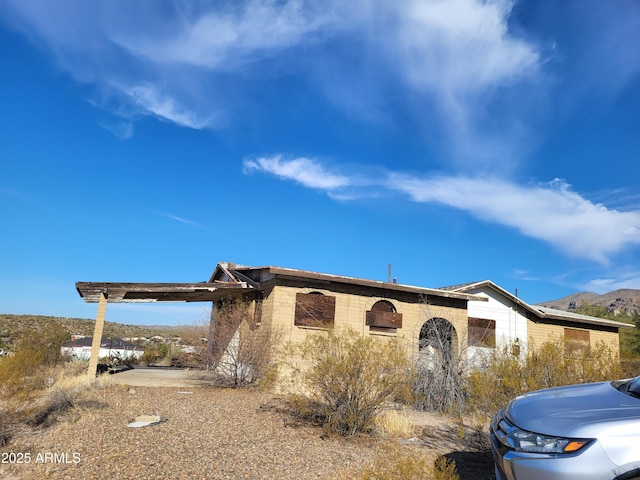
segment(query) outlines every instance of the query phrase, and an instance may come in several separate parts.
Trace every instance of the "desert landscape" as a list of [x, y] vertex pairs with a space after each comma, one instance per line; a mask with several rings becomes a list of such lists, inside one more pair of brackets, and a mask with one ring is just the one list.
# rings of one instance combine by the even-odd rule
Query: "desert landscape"
[[[411, 423], [410, 430], [399, 436], [360, 435], [346, 438], [327, 434], [320, 426], [295, 416], [289, 408], [286, 397], [250, 389], [225, 389], [208, 386], [200, 374], [187, 370], [136, 369], [107, 377], [99, 387], [89, 390], [74, 402], [74, 406], [60, 415], [51, 426], [26, 429], [23, 425], [11, 441], [2, 447], [3, 462], [0, 466], [0, 479], [163, 478], [266, 479], [301, 479], [358, 478], [363, 469], [386, 457], [391, 461], [398, 455], [416, 455], [433, 461], [441, 454], [455, 461], [460, 479], [494, 479], [490, 454], [486, 451], [474, 451], [471, 428], [465, 435], [465, 428], [457, 420], [431, 413], [403, 410], [399, 413]], [[143, 427], [131, 428], [129, 424], [140, 415], [157, 416], [159, 421]]]

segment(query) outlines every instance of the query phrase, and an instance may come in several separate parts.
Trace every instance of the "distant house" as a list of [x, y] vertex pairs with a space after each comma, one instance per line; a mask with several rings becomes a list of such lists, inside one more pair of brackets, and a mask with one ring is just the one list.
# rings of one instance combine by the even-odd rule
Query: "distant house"
[[443, 288], [450, 291], [473, 294], [484, 297], [488, 300], [481, 303], [473, 300], [468, 302], [468, 320], [467, 343], [472, 354], [494, 347], [507, 345], [516, 347], [523, 352], [527, 351], [530, 342], [534, 343], [534, 348], [548, 341], [563, 339], [566, 349], [587, 350], [599, 342], [605, 342], [614, 352], [619, 353], [619, 329], [624, 328], [632, 328], [633, 325], [601, 318], [578, 314], [536, 305], [531, 305], [490, 281], [486, 280]]
[[[100, 345], [99, 358], [115, 358], [123, 360], [130, 359], [134, 359], [139, 360], [144, 353], [144, 349], [135, 345], [118, 338], [103, 338]], [[77, 359], [85, 360], [89, 360], [91, 355], [92, 343], [92, 337], [81, 337], [63, 344], [61, 348], [61, 353]]]

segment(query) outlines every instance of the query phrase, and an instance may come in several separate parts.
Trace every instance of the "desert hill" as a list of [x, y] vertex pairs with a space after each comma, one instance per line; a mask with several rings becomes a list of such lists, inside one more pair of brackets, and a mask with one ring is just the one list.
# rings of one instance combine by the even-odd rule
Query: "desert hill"
[[583, 305], [587, 304], [593, 306], [602, 307], [606, 308], [608, 312], [616, 315], [621, 314], [625, 314], [631, 316], [640, 314], [640, 290], [636, 289], [619, 289], [608, 293], [600, 294], [589, 292], [581, 292], [564, 297], [559, 299], [542, 302], [538, 305], [554, 308], [565, 311], [571, 311]]
[[[77, 334], [89, 336], [93, 335], [95, 320], [89, 319], [58, 317], [51, 316], [31, 315], [0, 314], [0, 348], [12, 345], [22, 333], [31, 330], [40, 331], [48, 322], [55, 322], [61, 325], [72, 334]], [[103, 336], [123, 338], [132, 337], [151, 337], [155, 336], [170, 337], [178, 332], [178, 327], [164, 326], [128, 325], [106, 321], [104, 327]]]

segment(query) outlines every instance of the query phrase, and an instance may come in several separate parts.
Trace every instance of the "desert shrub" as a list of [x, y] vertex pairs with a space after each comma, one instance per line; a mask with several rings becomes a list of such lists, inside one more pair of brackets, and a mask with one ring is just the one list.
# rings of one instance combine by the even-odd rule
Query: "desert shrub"
[[331, 329], [326, 331], [310, 333], [303, 342], [292, 347], [290, 368], [295, 382], [303, 391], [294, 397], [297, 408], [302, 412], [313, 412], [329, 432], [345, 436], [370, 431], [373, 427], [374, 418], [388, 401], [404, 394], [408, 389], [408, 373], [410, 365], [404, 349], [395, 338], [376, 338], [364, 336], [350, 329], [338, 331]]
[[207, 341], [209, 333], [209, 321], [204, 319], [192, 325], [186, 325], [180, 328], [179, 333], [182, 345], [186, 346], [186, 350], [181, 349], [178, 353], [174, 355], [174, 361], [181, 366], [192, 368], [205, 368], [207, 363]]
[[640, 375], [640, 358], [621, 358], [622, 377], [627, 378], [634, 377]]
[[168, 355], [170, 351], [170, 345], [166, 343], [151, 343], [146, 346], [143, 354], [140, 360], [141, 363], [151, 364], [155, 364], [163, 361]]
[[579, 351], [566, 351], [563, 340], [545, 342], [541, 347], [531, 347], [527, 357], [513, 356], [510, 346], [497, 349], [490, 355], [485, 358], [481, 365], [467, 376], [466, 391], [467, 405], [470, 410], [489, 416], [508, 403], [510, 399], [530, 391], [558, 386], [607, 380], [621, 377], [622, 372], [617, 354], [605, 343], [599, 342], [587, 352]]
[[434, 459], [434, 454], [421, 448], [415, 448], [396, 446], [387, 446], [380, 449], [373, 462], [362, 469], [354, 478], [352, 474], [347, 478], [361, 480], [459, 480], [455, 462], [442, 456], [438, 456]]
[[275, 369], [273, 361], [274, 348], [279, 342], [279, 332], [273, 328], [272, 324], [266, 321], [260, 322], [255, 313], [261, 306], [252, 302], [236, 301], [225, 301], [219, 305], [214, 317], [210, 358], [212, 368], [217, 374], [218, 382], [225, 386], [236, 387], [241, 387], [258, 383], [262, 381], [273, 381]]
[[61, 363], [66, 360], [61, 354], [61, 345], [70, 338], [69, 332], [55, 322], [50, 322], [43, 329], [25, 332], [16, 344], [15, 355], [4, 358], [0, 364], [0, 395], [20, 401], [25, 399], [46, 386], [54, 368]]

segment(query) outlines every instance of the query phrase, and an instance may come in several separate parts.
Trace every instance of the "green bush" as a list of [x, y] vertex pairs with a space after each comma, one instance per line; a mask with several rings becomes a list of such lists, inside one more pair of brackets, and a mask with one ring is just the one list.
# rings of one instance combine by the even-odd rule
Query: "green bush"
[[166, 343], [155, 343], [146, 346], [143, 354], [140, 360], [141, 363], [152, 364], [159, 363], [163, 361], [169, 354], [171, 349], [170, 345]]
[[312, 412], [329, 432], [345, 436], [370, 431], [374, 425], [374, 418], [387, 401], [398, 398], [408, 391], [408, 374], [410, 365], [404, 349], [396, 339], [366, 337], [350, 329], [342, 331], [329, 330], [310, 334], [302, 343], [292, 347], [295, 365], [289, 365], [304, 394], [296, 396], [294, 403], [300, 412]]

